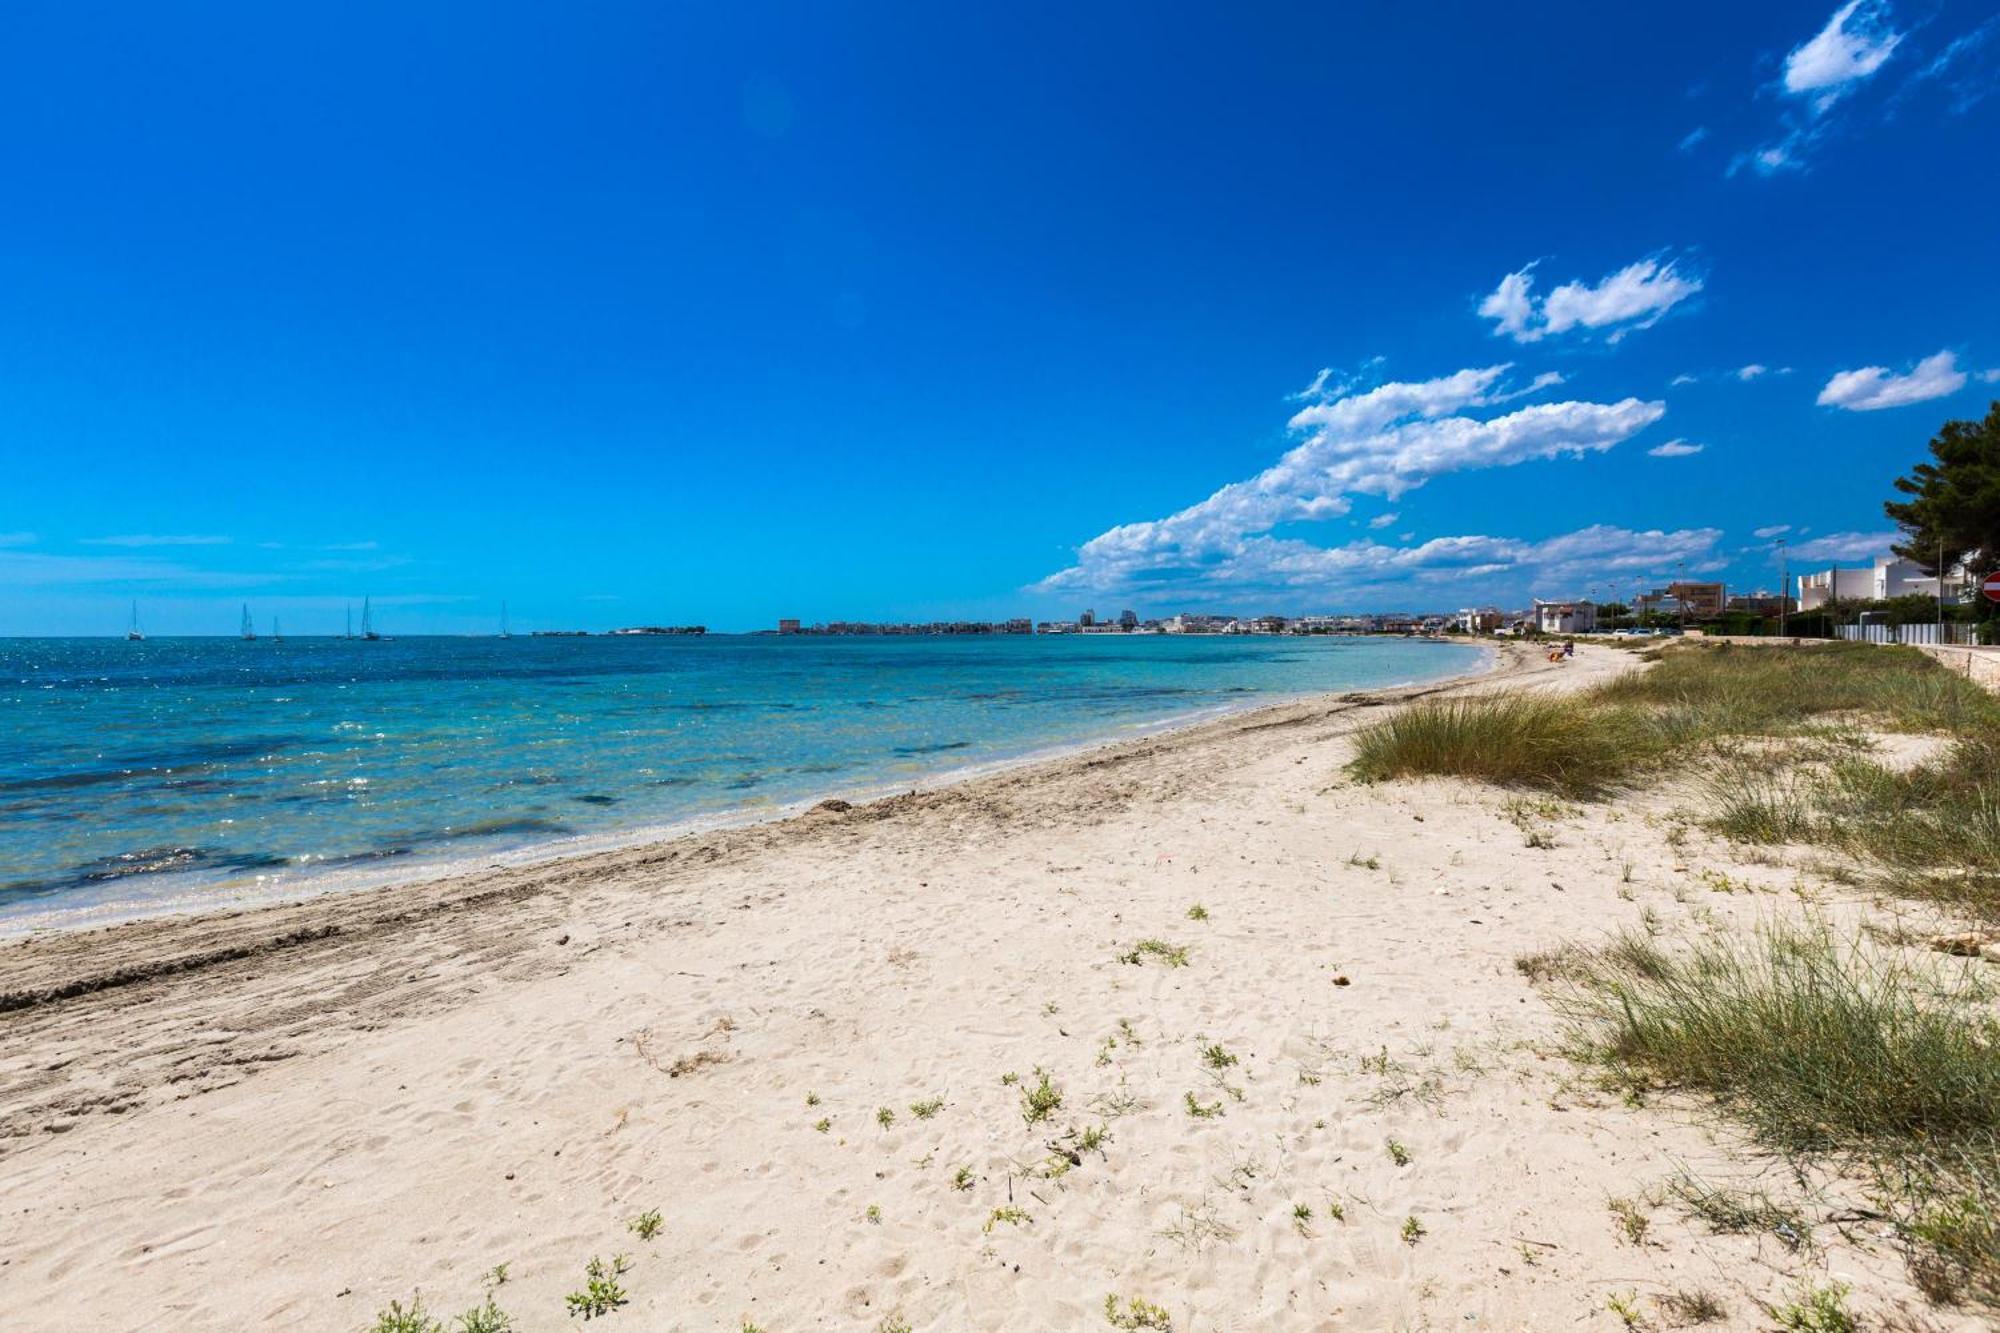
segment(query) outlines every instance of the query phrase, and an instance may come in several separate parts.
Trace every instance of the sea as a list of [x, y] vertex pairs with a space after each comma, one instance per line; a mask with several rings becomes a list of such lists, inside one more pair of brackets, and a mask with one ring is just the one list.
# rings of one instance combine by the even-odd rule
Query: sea
[[695, 828], [778, 816], [827, 797], [866, 798], [1291, 697], [1420, 682], [1479, 669], [1483, 651], [1464, 644], [1406, 639], [1248, 636], [607, 636], [506, 638], [0, 639], [0, 936], [284, 899], [643, 841]]

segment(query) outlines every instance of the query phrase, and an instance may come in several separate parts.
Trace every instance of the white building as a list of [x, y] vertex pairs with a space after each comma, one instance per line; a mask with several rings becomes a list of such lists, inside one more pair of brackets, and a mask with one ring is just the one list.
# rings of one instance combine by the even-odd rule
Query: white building
[[1457, 626], [1468, 634], [1494, 633], [1500, 631], [1505, 619], [1502, 612], [1495, 606], [1461, 609], [1453, 620]]
[[[1834, 568], [1799, 575], [1797, 607], [1803, 611], [1818, 609], [1831, 600], [1881, 600], [1912, 595], [1935, 597], [1938, 592], [1938, 579], [1924, 572], [1916, 562], [1890, 554], [1876, 556], [1871, 568], [1844, 569]], [[1961, 564], [1947, 570], [1944, 589], [1947, 600], [1954, 600], [1964, 591], [1966, 572]]]
[[1541, 633], [1566, 635], [1593, 632], [1596, 627], [1596, 604], [1588, 599], [1550, 601], [1535, 599], [1533, 603], [1533, 618], [1536, 629]]

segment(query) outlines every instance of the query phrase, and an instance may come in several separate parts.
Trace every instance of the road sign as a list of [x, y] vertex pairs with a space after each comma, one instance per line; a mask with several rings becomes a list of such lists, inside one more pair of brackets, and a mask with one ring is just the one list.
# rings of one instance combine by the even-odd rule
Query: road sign
[[2000, 572], [1987, 575], [1982, 585], [1982, 593], [1990, 600], [2000, 603]]

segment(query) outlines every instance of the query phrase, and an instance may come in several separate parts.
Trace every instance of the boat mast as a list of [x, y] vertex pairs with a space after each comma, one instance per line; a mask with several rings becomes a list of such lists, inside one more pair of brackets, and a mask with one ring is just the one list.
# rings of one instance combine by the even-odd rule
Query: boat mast
[[500, 637], [504, 639], [511, 638], [508, 617], [507, 603], [504, 599], [501, 606], [500, 625]]
[[240, 636], [243, 640], [252, 641], [257, 637], [254, 628], [250, 613], [246, 602], [242, 607]]

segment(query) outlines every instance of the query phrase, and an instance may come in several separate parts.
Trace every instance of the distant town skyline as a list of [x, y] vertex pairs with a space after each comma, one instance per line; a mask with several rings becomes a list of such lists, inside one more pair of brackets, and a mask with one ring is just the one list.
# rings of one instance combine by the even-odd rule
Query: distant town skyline
[[367, 595], [387, 633], [494, 632], [505, 600], [517, 630], [677, 624], [760, 630], [787, 616], [923, 621], [1073, 618], [1082, 608], [1295, 615], [1506, 604], [1685, 577], [1776, 589], [1780, 538], [1794, 566], [1866, 562], [1892, 539], [1880, 505], [1941, 424], [2000, 400], [1998, 289], [2000, 18], [1965, 2], [1811, 4], [1337, 10], [973, 12], [607, 4], [569, 25], [517, 4], [318, 14], [253, 6], [118, 13], [21, 6], [0, 64], [0, 161], [17, 204], [0, 215], [0, 634], [122, 633], [135, 599], [152, 634], [233, 633], [242, 601], [292, 634], [329, 633]]

